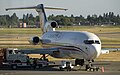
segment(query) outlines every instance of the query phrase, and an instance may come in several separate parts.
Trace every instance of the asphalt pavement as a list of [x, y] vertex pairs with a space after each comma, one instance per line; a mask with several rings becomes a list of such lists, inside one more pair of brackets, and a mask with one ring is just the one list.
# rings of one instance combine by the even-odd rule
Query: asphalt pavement
[[[61, 62], [57, 61], [56, 60], [56, 65], [52, 65], [48, 67], [46, 67], [39, 69], [35, 69], [35, 70], [31, 68], [20, 68], [16, 70], [12, 70], [9, 68], [0, 68], [0, 75], [120, 75], [120, 62], [116, 62], [106, 61], [98, 61], [93, 63], [93, 65], [101, 68], [99, 71], [93, 71], [95, 72], [91, 71], [87, 71], [83, 70], [85, 69], [84, 65], [80, 70], [79, 67], [75, 67], [72, 71], [66, 71], [62, 70], [64, 71], [59, 70], [59, 66], [57, 65]], [[102, 69], [103, 66], [104, 70], [104, 72]]]

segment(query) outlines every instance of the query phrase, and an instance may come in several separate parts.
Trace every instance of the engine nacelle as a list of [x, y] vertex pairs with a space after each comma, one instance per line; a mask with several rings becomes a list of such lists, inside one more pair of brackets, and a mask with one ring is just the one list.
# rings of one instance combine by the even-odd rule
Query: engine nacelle
[[29, 44], [36, 45], [40, 44], [44, 44], [47, 43], [45, 44], [51, 43], [51, 41], [47, 39], [42, 39], [37, 36], [32, 37], [29, 41], [31, 43]]
[[58, 26], [57, 22], [51, 22], [51, 24], [50, 24], [52, 28], [56, 28]]
[[51, 31], [55, 31], [55, 29], [58, 25], [56, 21], [50, 21], [46, 22], [46, 23], [44, 27], [44, 32]]
[[41, 41], [39, 37], [37, 36], [33, 36], [35, 37], [32, 37], [29, 41], [31, 44], [36, 45], [40, 43]]

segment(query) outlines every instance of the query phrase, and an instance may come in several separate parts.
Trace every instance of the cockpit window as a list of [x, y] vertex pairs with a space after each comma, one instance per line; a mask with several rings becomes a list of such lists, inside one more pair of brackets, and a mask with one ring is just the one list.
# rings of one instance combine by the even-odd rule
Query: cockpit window
[[87, 44], [93, 44], [94, 42], [94, 40], [85, 40], [84, 43]]
[[101, 43], [97, 40], [95, 40], [95, 44], [99, 44]]
[[87, 44], [100, 44], [99, 40], [85, 40], [84, 43]]

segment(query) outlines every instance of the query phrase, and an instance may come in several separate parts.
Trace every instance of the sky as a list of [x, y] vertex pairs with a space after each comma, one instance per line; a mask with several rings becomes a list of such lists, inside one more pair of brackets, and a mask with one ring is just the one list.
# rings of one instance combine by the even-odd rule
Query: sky
[[17, 15], [18, 16], [21, 18], [22, 18], [22, 15], [25, 14], [30, 13], [34, 14], [34, 16], [38, 15], [36, 11], [34, 10], [19, 10], [5, 11], [6, 8], [15, 7], [20, 7], [35, 6], [39, 4], [44, 4], [44, 6], [57, 7], [67, 8], [69, 10], [65, 11], [45, 10], [47, 15], [48, 16], [52, 14], [57, 15], [65, 15], [70, 16], [72, 14], [75, 16], [84, 15], [82, 16], [87, 17], [87, 15], [94, 15], [92, 14], [103, 15], [101, 14], [109, 12], [113, 12], [117, 15], [118, 14], [120, 14], [120, 0], [0, 0], [0, 15], [4, 15], [8, 14], [10, 15], [14, 13], [14, 11]]

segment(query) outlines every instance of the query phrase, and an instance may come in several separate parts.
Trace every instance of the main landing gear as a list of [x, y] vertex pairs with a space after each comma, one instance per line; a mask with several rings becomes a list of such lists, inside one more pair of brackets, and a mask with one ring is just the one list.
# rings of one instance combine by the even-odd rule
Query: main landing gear
[[85, 62], [84, 59], [76, 59], [75, 62], [75, 66], [79, 65], [79, 70], [80, 70], [82, 66], [83, 66]]
[[43, 60], [48, 62], [49, 61], [46, 57], [49, 57], [47, 56], [44, 54], [43, 54], [41, 58]]
[[78, 65], [83, 66], [85, 62], [84, 59], [76, 59], [75, 62], [75, 66], [77, 66]]

